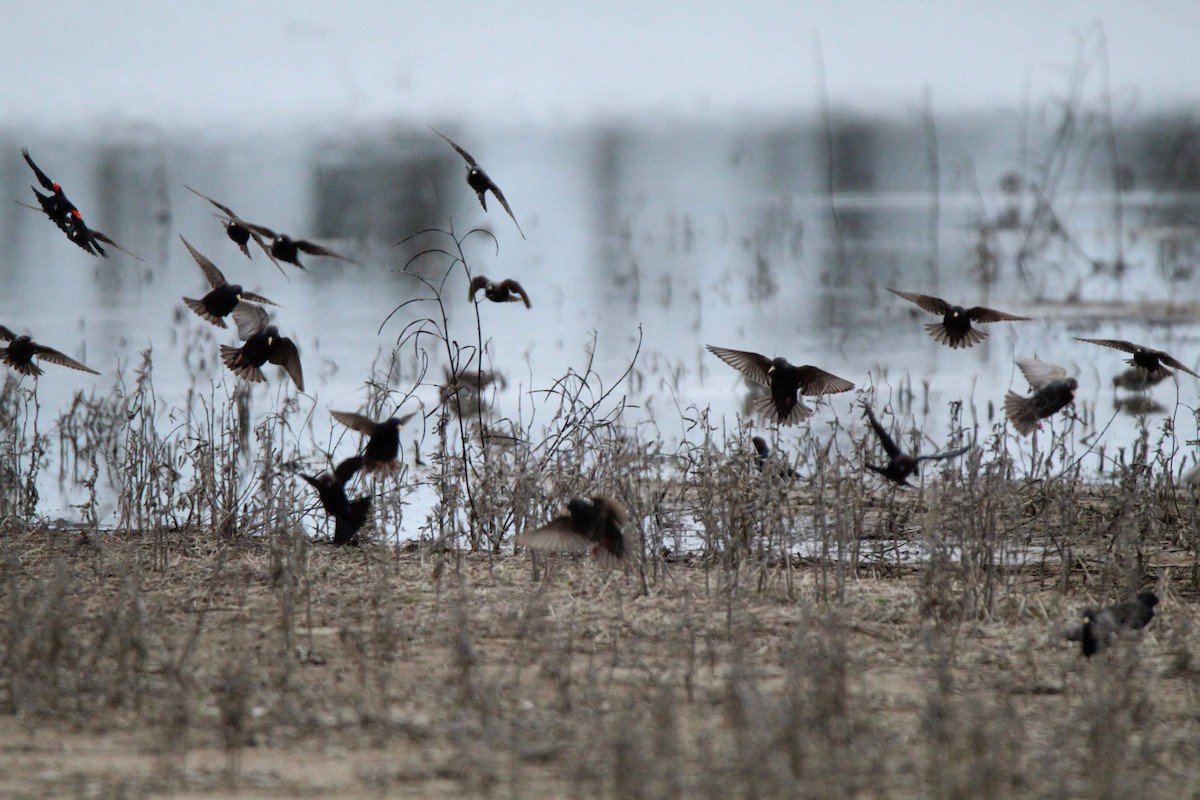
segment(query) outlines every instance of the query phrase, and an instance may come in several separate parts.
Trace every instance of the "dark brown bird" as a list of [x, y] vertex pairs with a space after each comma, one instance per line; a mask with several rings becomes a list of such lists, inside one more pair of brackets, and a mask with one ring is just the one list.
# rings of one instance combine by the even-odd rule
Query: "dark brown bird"
[[180, 235], [181, 240], [195, 261], [200, 266], [213, 290], [200, 299], [183, 297], [183, 302], [200, 317], [221, 328], [227, 328], [223, 318], [232, 312], [240, 301], [245, 300], [272, 305], [276, 304], [261, 295], [244, 291], [241, 285], [229, 284], [215, 264], [192, 247], [184, 237]]
[[306, 269], [298, 257], [301, 252], [312, 255], [339, 259], [350, 263], [359, 264], [356, 260], [340, 254], [324, 246], [302, 239], [294, 239], [286, 234], [276, 232], [265, 226], [248, 223], [244, 223], [253, 232], [272, 240], [268, 251], [274, 259], [292, 264], [302, 269]]
[[798, 395], [811, 396], [848, 391], [854, 389], [854, 384], [813, 366], [793, 366], [786, 359], [779, 357], [769, 359], [761, 354], [706, 345], [708, 350], [748, 378], [770, 389], [770, 395], [757, 399], [755, 403], [761, 413], [783, 425], [797, 424], [811, 415], [813, 410], [803, 404]]
[[625, 532], [626, 522], [625, 510], [613, 499], [605, 496], [595, 496], [590, 499], [576, 497], [568, 503], [566, 514], [558, 516], [539, 529], [522, 534], [515, 539], [517, 544], [539, 552], [582, 552], [591, 549], [592, 556], [601, 567], [613, 569], [625, 561], [629, 548]]
[[238, 328], [239, 337], [246, 342], [241, 348], [221, 344], [220, 352], [223, 362], [240, 377], [251, 382], [266, 382], [260, 367], [269, 362], [283, 367], [299, 391], [304, 392], [303, 374], [298, 349], [292, 340], [281, 336], [277, 327], [269, 323], [269, 316], [266, 310], [256, 304], [243, 301], [237, 304], [232, 313]]
[[279, 266], [268, 245], [257, 231], [253, 230], [251, 225], [242, 220], [227, 206], [185, 184], [188, 190], [218, 208], [223, 213], [215, 215], [223, 221], [225, 230], [228, 238], [237, 244], [247, 258], [252, 258], [248, 245], [251, 238], [261, 248], [278, 268]]
[[942, 323], [931, 323], [924, 326], [935, 340], [954, 349], [971, 347], [985, 339], [987, 334], [972, 327], [972, 322], [981, 323], [989, 323], [1003, 321], [1026, 321], [1030, 318], [979, 306], [968, 308], [950, 304], [941, 298], [920, 294], [904, 292], [889, 288], [892, 293], [915, 304], [930, 313], [943, 315]]
[[[753, 436], [752, 443], [756, 451], [756, 463], [760, 472], [764, 471], [772, 452], [765, 439], [759, 436]], [[790, 479], [797, 478], [798, 474], [792, 467], [785, 465], [780, 467], [777, 473], [780, 477]]]
[[476, 192], [482, 207], [486, 212], [486, 192], [491, 191], [513, 221], [523, 239], [526, 238], [512, 210], [500, 189], [471, 155], [456, 143], [436, 129], [430, 126], [431, 130], [453, 147], [467, 163], [467, 181], [470, 187]]
[[1063, 635], [1070, 641], [1080, 641], [1083, 655], [1089, 657], [1106, 649], [1110, 643], [1113, 635], [1125, 630], [1136, 630], [1145, 627], [1154, 617], [1154, 610], [1160, 601], [1156, 593], [1152, 591], [1143, 591], [1131, 600], [1099, 609], [1088, 607], [1083, 610], [1079, 623], [1068, 626]]
[[368, 496], [350, 502], [345, 491], [345, 486], [362, 466], [363, 460], [360, 455], [343, 461], [331, 472], [327, 472], [315, 477], [305, 474], [300, 476], [317, 490], [320, 501], [328, 516], [332, 517], [335, 522], [333, 545], [359, 545], [358, 533], [370, 514], [371, 500]]
[[1068, 377], [1065, 369], [1059, 366], [1026, 358], [1017, 358], [1016, 361], [1034, 391], [1030, 397], [1025, 398], [1010, 390], [1006, 396], [1004, 406], [1006, 415], [1020, 435], [1027, 435], [1041, 426], [1040, 420], [1049, 417], [1073, 401], [1075, 392], [1078, 386], [1076, 379]]
[[1124, 389], [1128, 391], [1139, 392], [1145, 391], [1170, 377], [1171, 373], [1167, 370], [1163, 369], [1153, 373], [1139, 367], [1130, 367], [1113, 377], [1113, 384], [1115, 389]]
[[332, 417], [342, 424], [369, 437], [363, 455], [363, 468], [368, 471], [376, 471], [396, 468], [399, 449], [399, 428], [414, 416], [417, 412], [412, 412], [400, 418], [394, 417], [378, 422], [363, 415], [351, 412], [331, 411]]
[[8, 346], [0, 349], [0, 359], [8, 366], [25, 375], [40, 376], [44, 372], [32, 361], [35, 356], [47, 362], [94, 374], [100, 373], [78, 361], [67, 356], [59, 351], [34, 342], [27, 334], [19, 336], [4, 326], [0, 326], [0, 340], [10, 342]]
[[969, 445], [950, 451], [933, 455], [921, 455], [915, 456], [901, 451], [887, 431], [877, 419], [870, 406], [864, 404], [864, 409], [870, 423], [889, 458], [887, 465], [883, 467], [871, 464], [864, 465], [869, 469], [900, 485], [911, 486], [906, 479], [911, 475], [918, 475], [918, 462], [953, 458], [963, 455], [970, 449]]
[[492, 282], [485, 276], [480, 275], [474, 277], [471, 282], [469, 292], [469, 300], [474, 301], [479, 289], [483, 289], [487, 299], [493, 302], [515, 302], [522, 301], [528, 309], [532, 307], [527, 293], [519, 283], [511, 278], [498, 282]]
[[1093, 339], [1074, 337], [1076, 340], [1116, 349], [1131, 353], [1132, 357], [1125, 362], [1130, 365], [1146, 371], [1149, 377], [1157, 380], [1172, 374], [1163, 364], [1182, 371], [1200, 379], [1200, 374], [1196, 373], [1181, 362], [1164, 352], [1122, 340]]

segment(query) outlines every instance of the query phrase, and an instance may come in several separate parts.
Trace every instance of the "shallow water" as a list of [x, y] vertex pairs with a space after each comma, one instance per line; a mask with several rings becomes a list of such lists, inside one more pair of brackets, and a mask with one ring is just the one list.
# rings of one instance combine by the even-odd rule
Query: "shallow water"
[[[166, 406], [180, 406], [188, 390], [235, 382], [216, 357], [218, 345], [235, 339], [183, 309], [179, 296], [201, 296], [205, 280], [177, 237], [182, 234], [235, 281], [278, 302], [273, 319], [301, 349], [307, 386], [301, 409], [313, 408], [314, 450], [329, 442], [328, 409], [360, 407], [369, 378], [386, 378], [389, 355], [406, 322], [437, 307], [416, 303], [383, 324], [393, 308], [429, 290], [401, 268], [421, 246], [447, 246], [446, 236], [428, 233], [397, 249], [394, 242], [425, 227], [488, 228], [496, 237], [471, 236], [465, 250], [474, 273], [517, 278], [530, 293], [534, 307], [481, 303], [480, 317], [490, 364], [509, 378], [496, 410], [512, 417], [535, 401], [529, 393], [586, 364], [594, 341], [596, 372], [611, 384], [637, 354], [635, 379], [622, 389], [634, 406], [625, 419], [651, 418], [666, 441], [680, 435], [688, 407], [707, 407], [733, 431], [745, 391], [740, 376], [703, 349], [710, 344], [782, 355], [879, 389], [879, 400], [925, 433], [931, 449], [948, 440], [951, 402], [973, 408], [985, 437], [1008, 389], [1026, 391], [1012, 357], [1033, 355], [1062, 365], [1079, 378], [1077, 440], [1104, 430], [1105, 448], [1125, 447], [1138, 436], [1139, 418], [1115, 413], [1111, 377], [1124, 368], [1122, 353], [1073, 341], [1072, 335], [1125, 338], [1163, 348], [1193, 367], [1200, 361], [1200, 294], [1192, 275], [1200, 194], [1148, 185], [1115, 195], [1094, 163], [1082, 163], [1052, 203], [1066, 237], [1030, 235], [1038, 226], [999, 229], [993, 224], [1010, 205], [1023, 223], [1034, 209], [1033, 192], [1005, 193], [998, 178], [1014, 169], [1015, 129], [968, 120], [943, 123], [937, 192], [919, 129], [861, 123], [836, 129], [833, 202], [822, 132], [797, 125], [632, 129], [613, 126], [490, 134], [478, 128], [446, 131], [477, 157], [506, 194], [528, 238], [524, 241], [493, 199], [485, 214], [464, 181], [462, 160], [426, 128], [377, 129], [332, 140], [293, 133], [267, 141], [222, 141], [142, 131], [115, 132], [101, 141], [32, 141], [18, 130], [0, 132], [0, 179], [12, 201], [31, 202], [21, 145], [65, 188], [91, 223], [145, 260], [92, 258], [68, 242], [44, 217], [14, 203], [1, 206], [0, 323], [82, 359], [104, 374], [96, 378], [50, 365], [37, 387], [44, 419], [65, 411], [76, 389], [104, 389], [153, 347], [155, 391]], [[307, 256], [308, 271], [276, 270], [260, 252], [247, 261], [225, 237], [208, 204], [186, 191], [184, 184], [217, 198], [251, 221], [320, 240], [353, 255], [363, 267]], [[889, 286], [1030, 315], [1035, 321], [987, 325], [988, 341], [968, 351], [939, 346], [922, 327], [936, 319], [885, 291]], [[853, 393], [827, 398], [807, 426], [785, 430], [782, 443], [825, 434], [834, 414], [858, 436], [864, 430]], [[1184, 375], [1178, 385], [1162, 384], [1151, 393], [1175, 419], [1182, 439], [1196, 438], [1192, 413], [1199, 381]], [[465, 275], [456, 270], [444, 287], [452, 338], [466, 346], [477, 340]], [[436, 404], [444, 355], [427, 343], [432, 373], [416, 394], [430, 411]], [[72, 519], [76, 493], [45, 487], [40, 512]], [[253, 391], [254, 413], [271, 411], [287, 378], [270, 367], [267, 386]], [[1131, 145], [1139, 174], [1164, 174], [1162, 166]], [[410, 267], [440, 277], [446, 259], [421, 257]], [[355, 443], [346, 439], [335, 457], [350, 455]]]

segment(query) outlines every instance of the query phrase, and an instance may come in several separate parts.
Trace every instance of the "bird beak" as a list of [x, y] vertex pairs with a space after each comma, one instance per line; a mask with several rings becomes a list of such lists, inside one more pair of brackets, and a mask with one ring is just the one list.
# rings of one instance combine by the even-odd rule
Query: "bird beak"
[[273, 337], [268, 337], [267, 343], [269, 347], [270, 346], [273, 345]]
[[769, 375], [773, 373], [776, 369], [777, 368], [773, 365], [767, 369], [767, 374]]

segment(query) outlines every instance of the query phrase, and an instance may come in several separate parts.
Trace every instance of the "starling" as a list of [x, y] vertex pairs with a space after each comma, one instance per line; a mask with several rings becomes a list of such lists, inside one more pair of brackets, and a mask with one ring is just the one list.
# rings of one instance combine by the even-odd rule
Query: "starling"
[[[762, 472], [766, 466], [767, 462], [771, 455], [771, 450], [763, 437], [758, 436], [754, 436], [751, 441], [756, 451], [755, 461], [760, 472]], [[798, 477], [798, 473], [794, 469], [786, 465], [779, 469], [777, 474], [782, 478], [793, 479]]]
[[269, 247], [258, 232], [252, 229], [251, 225], [242, 220], [227, 206], [185, 184], [185, 188], [219, 209], [222, 213], [217, 215], [223, 222], [227, 236], [238, 246], [247, 258], [251, 258], [248, 242], [253, 239], [269, 258], [278, 265]]
[[18, 336], [6, 327], [0, 325], [0, 341], [11, 342], [8, 346], [0, 349], [0, 359], [8, 366], [25, 375], [39, 376], [44, 372], [31, 360], [36, 356], [41, 360], [93, 374], [100, 373], [54, 349], [36, 343], [27, 335]]
[[532, 307], [527, 293], [519, 283], [512, 279], [506, 279], [497, 283], [491, 281], [485, 276], [479, 275], [472, 279], [469, 291], [469, 300], [474, 301], [479, 289], [483, 289], [487, 299], [493, 302], [514, 302], [523, 301], [527, 309]]
[[356, 260], [340, 254], [321, 245], [302, 239], [294, 239], [286, 234], [276, 232], [265, 226], [249, 223], [243, 223], [252, 232], [271, 240], [268, 251], [273, 258], [291, 264], [302, 269], [306, 269], [300, 262], [298, 257], [301, 252], [311, 255], [334, 258], [356, 264], [360, 264]]
[[864, 465], [869, 469], [900, 485], [910, 486], [907, 480], [908, 476], [918, 474], [918, 462], [954, 458], [962, 455], [970, 449], [969, 445], [955, 450], [933, 455], [921, 455], [915, 456], [901, 451], [884, 427], [880, 424], [869, 405], [864, 405], [865, 412], [871, 425], [889, 458], [887, 465], [882, 467], [871, 464]]
[[[67, 198], [60, 185], [52, 180], [38, 167], [29, 154], [28, 150], [23, 148], [21, 152], [27, 163], [34, 172], [39, 183], [53, 194], [45, 195], [30, 186], [39, 203], [40, 209], [67, 235], [68, 239], [90, 254], [102, 257], [109, 257], [100, 243], [107, 244], [140, 261], [140, 258], [126, 250], [106, 235], [88, 226], [76, 206]], [[20, 203], [29, 208], [39, 211], [39, 208]]]
[[616, 501], [606, 496], [596, 496], [589, 499], [577, 496], [568, 503], [566, 514], [557, 517], [541, 528], [518, 536], [516, 540], [517, 544], [538, 552], [582, 552], [590, 548], [592, 555], [600, 566], [611, 569], [624, 562], [629, 549], [625, 533], [626, 513]]
[[1124, 389], [1128, 391], [1138, 392], [1145, 391], [1170, 377], [1170, 371], [1161, 369], [1153, 373], [1138, 367], [1130, 367], [1113, 377], [1114, 389]]
[[1034, 391], [1030, 397], [1025, 398], [1010, 390], [1006, 396], [1004, 406], [1006, 415], [1020, 435], [1027, 435], [1040, 426], [1039, 420], [1049, 417], [1073, 401], [1078, 384], [1075, 378], [1068, 378], [1065, 368], [1033, 359], [1017, 358], [1016, 363], [1021, 369]]
[[232, 312], [240, 301], [245, 300], [274, 305], [274, 303], [261, 295], [244, 291], [241, 285], [228, 283], [223, 275], [213, 262], [194, 249], [184, 237], [180, 235], [181, 240], [193, 258], [203, 271], [209, 283], [214, 288], [200, 300], [182, 297], [184, 303], [200, 317], [220, 328], [227, 328], [223, 318]]
[[758, 399], [755, 404], [764, 415], [783, 425], [797, 424], [811, 415], [813, 411], [802, 403], [797, 394], [810, 396], [848, 391], [854, 389], [854, 384], [816, 367], [806, 365], [797, 367], [780, 357], [769, 359], [757, 353], [735, 350], [707, 345], [709, 351], [750, 379], [771, 389], [770, 394]]
[[500, 189], [470, 154], [448, 137], [430, 126], [434, 132], [454, 148], [468, 164], [467, 181], [470, 187], [476, 192], [482, 207], [486, 212], [486, 192], [490, 190], [514, 222], [522, 238], [526, 238], [512, 210]]
[[929, 313], [943, 315], [942, 323], [931, 323], [924, 326], [935, 340], [954, 349], [971, 347], [985, 339], [987, 334], [972, 327], [971, 323], [989, 323], [1003, 321], [1027, 321], [1029, 318], [979, 306], [968, 309], [960, 306], [953, 306], [941, 298], [920, 294], [904, 292], [889, 288], [892, 293], [917, 305]]
[[260, 369], [267, 361], [283, 367], [300, 392], [304, 391], [303, 375], [298, 349], [292, 340], [281, 336], [276, 326], [269, 324], [269, 315], [263, 307], [243, 301], [237, 304], [232, 313], [238, 328], [239, 337], [246, 342], [241, 348], [221, 344], [220, 352], [223, 362], [240, 377], [251, 382], [265, 382], [265, 377]]
[[302, 478], [317, 490], [321, 504], [327, 514], [335, 520], [333, 545], [359, 545], [358, 532], [365, 523], [370, 511], [371, 503], [370, 497], [365, 497], [352, 501], [348, 500], [344, 487], [363, 464], [363, 457], [353, 457], [343, 461], [331, 472], [324, 473], [317, 477], [301, 474]]
[[417, 412], [412, 412], [400, 418], [392, 417], [384, 421], [377, 422], [363, 415], [351, 412], [331, 411], [333, 418], [344, 425], [369, 437], [363, 456], [363, 468], [369, 472], [396, 468], [399, 449], [399, 428], [414, 416]]
[[1183, 371], [1195, 377], [1200, 378], [1199, 374], [1190, 369], [1181, 362], [1164, 352], [1126, 341], [1120, 340], [1094, 339], [1074, 337], [1076, 340], [1125, 351], [1132, 354], [1132, 358], [1126, 360], [1126, 364], [1146, 371], [1148, 380], [1155, 382], [1173, 374], [1163, 364]]
[[1131, 600], [1099, 609], [1090, 607], [1083, 609], [1079, 623], [1068, 626], [1063, 635], [1070, 641], [1080, 641], [1083, 654], [1088, 657], [1102, 651], [1110, 644], [1112, 636], [1124, 630], [1136, 630], [1145, 627], [1154, 617], [1154, 608], [1160, 603], [1157, 594], [1152, 591], [1143, 591]]

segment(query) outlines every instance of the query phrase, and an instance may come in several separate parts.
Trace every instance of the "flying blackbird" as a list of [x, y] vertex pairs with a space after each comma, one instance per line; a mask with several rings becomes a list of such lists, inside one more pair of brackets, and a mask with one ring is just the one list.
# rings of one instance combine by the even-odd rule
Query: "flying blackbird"
[[954, 349], [971, 347], [985, 339], [987, 334], [972, 327], [971, 323], [989, 323], [1003, 321], [1025, 321], [1029, 318], [979, 306], [967, 309], [961, 306], [951, 305], [941, 298], [920, 294], [904, 292], [889, 288], [892, 293], [915, 304], [930, 313], [943, 315], [942, 323], [931, 323], [924, 326], [935, 340]]
[[1113, 635], [1123, 630], [1136, 630], [1145, 627], [1154, 617], [1154, 608], [1160, 603], [1157, 594], [1152, 591], [1143, 591], [1131, 600], [1098, 609], [1090, 607], [1084, 609], [1079, 622], [1068, 627], [1063, 634], [1070, 641], [1080, 641], [1083, 654], [1088, 658], [1105, 649], [1110, 643]]
[[10, 367], [25, 375], [39, 376], [44, 372], [31, 360], [36, 356], [41, 360], [93, 374], [100, 373], [54, 349], [36, 343], [27, 335], [18, 336], [6, 327], [0, 325], [0, 341], [11, 342], [8, 346], [0, 349], [0, 360]]
[[864, 465], [869, 469], [900, 485], [910, 486], [907, 480], [908, 476], [918, 474], [918, 463], [922, 461], [947, 459], [961, 456], [970, 449], [969, 445], [955, 450], [933, 455], [921, 455], [915, 456], [901, 451], [884, 427], [880, 424], [869, 405], [864, 405], [865, 412], [871, 425], [889, 458], [887, 465], [883, 467], [871, 464]]
[[600, 566], [611, 569], [625, 561], [629, 548], [625, 533], [626, 517], [625, 511], [614, 499], [604, 496], [595, 496], [590, 499], [576, 497], [568, 503], [566, 514], [558, 516], [539, 529], [522, 534], [515, 539], [517, 544], [538, 552], [582, 552], [590, 548], [593, 556]]
[[1164, 352], [1126, 341], [1120, 340], [1094, 339], [1074, 337], [1076, 340], [1125, 351], [1132, 354], [1132, 358], [1125, 360], [1129, 365], [1146, 371], [1149, 377], [1156, 380], [1172, 375], [1171, 371], [1165, 368], [1164, 364], [1199, 378], [1200, 376], [1181, 362]]
[[281, 336], [276, 326], [269, 324], [269, 316], [265, 309], [253, 303], [242, 301], [237, 304], [232, 313], [238, 328], [238, 335], [245, 343], [241, 348], [221, 344], [220, 352], [223, 363], [240, 377], [251, 382], [266, 382], [260, 367], [269, 362], [283, 367], [300, 392], [304, 391], [303, 375], [298, 349], [291, 339]]
[[468, 165], [467, 176], [467, 181], [470, 187], [476, 192], [482, 207], [486, 212], [486, 192], [490, 190], [514, 222], [522, 238], [526, 238], [512, 210], [500, 189], [469, 153], [448, 137], [430, 126], [433, 131], [448, 143], [464, 158]]
[[248, 242], [253, 239], [256, 243], [278, 267], [270, 248], [259, 233], [252, 229], [250, 225], [242, 220], [227, 206], [185, 184], [189, 191], [207, 201], [223, 213], [215, 216], [223, 220], [226, 233], [231, 240], [238, 245], [247, 258], [251, 258]]
[[396, 468], [399, 449], [399, 430], [402, 425], [414, 416], [417, 412], [412, 412], [400, 418], [392, 417], [386, 420], [377, 422], [363, 415], [351, 412], [331, 411], [333, 418], [344, 425], [369, 437], [363, 455], [363, 468], [368, 471], [376, 471]]
[[1027, 435], [1040, 426], [1040, 420], [1049, 417], [1073, 401], [1078, 384], [1075, 378], [1070, 378], [1062, 367], [1028, 358], [1017, 358], [1016, 361], [1034, 391], [1030, 397], [1025, 398], [1010, 390], [1006, 396], [1004, 406], [1006, 415], [1020, 435]]
[[289, 235], [276, 232], [265, 226], [249, 223], [243, 223], [253, 232], [272, 240], [269, 246], [269, 252], [274, 259], [295, 265], [302, 269], [306, 269], [300, 262], [298, 257], [301, 252], [312, 255], [339, 259], [351, 263], [358, 264], [360, 263], [321, 245], [302, 239], [293, 239]]
[[352, 501], [348, 500], [345, 490], [345, 486], [362, 466], [363, 460], [360, 455], [343, 461], [331, 472], [327, 472], [315, 477], [305, 474], [300, 476], [317, 490], [321, 504], [327, 514], [335, 520], [333, 545], [359, 545], [358, 532], [365, 523], [370, 511], [371, 497], [365, 497]]
[[812, 414], [812, 410], [802, 403], [797, 394], [809, 396], [850, 391], [855, 385], [814, 366], [793, 366], [786, 359], [779, 357], [769, 359], [761, 354], [706, 345], [709, 351], [753, 381], [770, 388], [770, 395], [758, 399], [755, 404], [764, 415], [784, 425], [798, 424]]
[[526, 292], [518, 282], [510, 278], [499, 282], [492, 282], [485, 276], [480, 275], [474, 277], [471, 282], [469, 292], [469, 299], [474, 301], [479, 289], [483, 289], [487, 299], [494, 302], [512, 302], [523, 301], [527, 308], [531, 308], [531, 303]]
[[[40, 208], [60, 229], [72, 242], [90, 254], [102, 257], [109, 257], [100, 243], [109, 245], [140, 261], [141, 259], [122, 247], [106, 235], [88, 226], [76, 206], [67, 198], [60, 185], [52, 180], [34, 163], [27, 150], [22, 148], [24, 158], [35, 174], [39, 183], [53, 194], [44, 195], [35, 188], [31, 188], [39, 203]], [[40, 209], [23, 203], [19, 204], [35, 210]]]
[[240, 301], [245, 300], [274, 305], [274, 303], [261, 295], [244, 291], [241, 285], [228, 283], [223, 275], [213, 262], [194, 249], [181, 234], [180, 239], [203, 271], [209, 283], [214, 288], [200, 300], [182, 297], [184, 303], [200, 317], [221, 328], [227, 328], [222, 318], [231, 313]]

